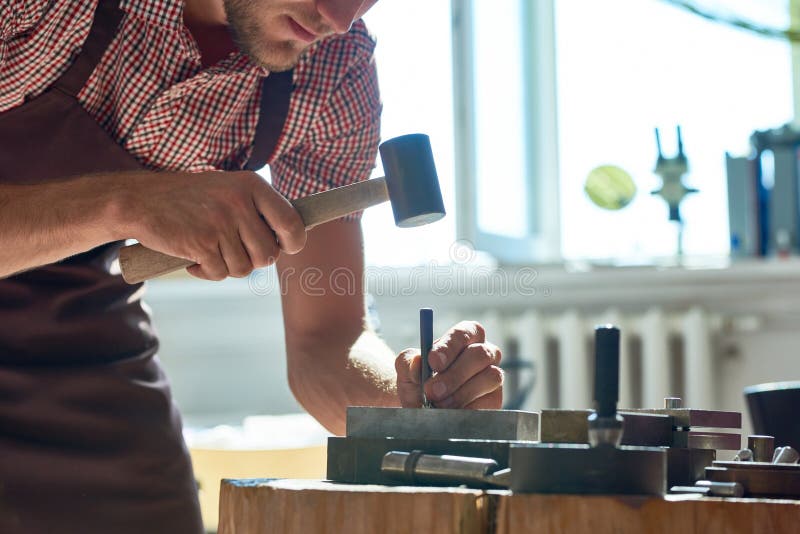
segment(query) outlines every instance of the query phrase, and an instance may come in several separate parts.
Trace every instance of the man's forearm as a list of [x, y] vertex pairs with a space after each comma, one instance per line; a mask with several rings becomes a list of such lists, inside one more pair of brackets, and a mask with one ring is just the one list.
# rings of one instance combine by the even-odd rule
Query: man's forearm
[[354, 343], [345, 336], [337, 340], [304, 341], [302, 348], [289, 346], [289, 380], [292, 391], [305, 409], [330, 431], [339, 435], [344, 434], [346, 406], [399, 406], [396, 390], [395, 356], [389, 347], [373, 332], [366, 330], [361, 333]]
[[25, 270], [54, 262], [119, 238], [115, 223], [117, 207], [113, 177], [95, 175], [42, 184], [28, 185], [0, 185], [0, 278]]

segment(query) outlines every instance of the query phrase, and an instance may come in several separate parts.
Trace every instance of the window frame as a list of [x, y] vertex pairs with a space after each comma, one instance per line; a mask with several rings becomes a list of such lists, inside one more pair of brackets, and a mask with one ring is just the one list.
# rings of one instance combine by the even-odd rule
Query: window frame
[[557, 94], [555, 35], [555, 0], [518, 0], [524, 18], [521, 22], [524, 60], [523, 70], [524, 124], [526, 154], [525, 169], [525, 236], [517, 237], [494, 234], [482, 230], [478, 223], [478, 208], [476, 162], [476, 106], [474, 60], [474, 0], [452, 0], [453, 75], [456, 207], [456, 239], [470, 241], [476, 250], [485, 251], [501, 263], [510, 264], [556, 261], [561, 255], [559, 189]]

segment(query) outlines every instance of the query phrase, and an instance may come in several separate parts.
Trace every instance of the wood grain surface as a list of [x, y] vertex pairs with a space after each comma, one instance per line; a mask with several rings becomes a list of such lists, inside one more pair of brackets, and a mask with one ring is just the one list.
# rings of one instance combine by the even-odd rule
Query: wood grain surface
[[508, 492], [447, 488], [394, 487], [338, 484], [320, 481], [255, 479], [251, 480], [223, 480], [221, 489], [219, 534], [250, 534], [273, 533], [285, 534], [328, 533], [369, 534], [473, 533], [502, 534], [657, 534], [668, 533], [691, 534], [800, 533], [800, 501], [785, 500], [698, 498], [694, 496], [669, 496], [664, 498], [617, 496], [537, 495], [512, 495]]
[[644, 534], [664, 534], [668, 533], [693, 534], [800, 533], [800, 501], [748, 499], [697, 498], [693, 496], [668, 496], [664, 498], [616, 496], [534, 495], [503, 495], [498, 502], [495, 534], [547, 533], [552, 534]]
[[489, 512], [487, 503], [488, 497], [483, 491], [457, 488], [423, 488], [350, 485], [308, 480], [257, 480], [223, 480], [221, 488], [219, 534], [340, 534], [421, 534], [426, 533], [449, 534], [479, 534], [487, 532]]

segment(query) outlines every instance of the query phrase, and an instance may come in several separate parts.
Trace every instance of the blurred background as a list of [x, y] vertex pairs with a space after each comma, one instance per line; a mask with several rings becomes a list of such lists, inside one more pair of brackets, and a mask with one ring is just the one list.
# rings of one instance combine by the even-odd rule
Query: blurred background
[[[743, 389], [746, 385], [800, 379], [800, 280], [796, 109], [800, 98], [797, 34], [799, 0], [383, 0], [364, 17], [378, 41], [376, 53], [384, 108], [382, 138], [423, 131], [431, 137], [448, 216], [436, 224], [416, 229], [395, 228], [388, 205], [368, 210], [363, 217], [371, 321], [395, 351], [418, 344], [417, 308], [434, 307], [439, 331], [464, 317], [483, 321], [491, 338], [505, 351], [508, 407], [534, 409], [545, 407], [589, 408], [592, 326], [599, 322], [617, 322], [623, 331], [621, 406], [661, 407], [663, 396], [682, 396], [686, 407], [746, 411]], [[146, 296], [162, 339], [162, 353], [199, 467], [210, 471], [199, 477], [214, 511], [216, 476], [324, 476], [324, 432], [301, 412], [287, 386], [279, 292], [274, 270], [263, 270], [246, 279], [209, 283], [178, 276], [151, 282]], [[301, 461], [308, 472], [286, 471], [287, 462], [239, 465], [245, 450], [315, 451]], [[240, 451], [227, 456], [205, 457], [211, 451]], [[383, 176], [379, 160], [374, 175]]]

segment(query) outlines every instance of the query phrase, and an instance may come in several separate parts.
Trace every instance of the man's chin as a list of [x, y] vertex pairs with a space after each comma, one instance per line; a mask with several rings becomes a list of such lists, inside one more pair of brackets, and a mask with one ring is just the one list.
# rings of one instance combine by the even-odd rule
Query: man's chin
[[258, 53], [247, 53], [253, 62], [267, 69], [272, 72], [281, 72], [289, 70], [296, 66], [305, 48], [299, 48], [290, 42], [272, 46], [258, 51]]

